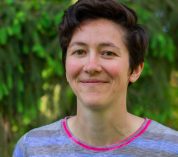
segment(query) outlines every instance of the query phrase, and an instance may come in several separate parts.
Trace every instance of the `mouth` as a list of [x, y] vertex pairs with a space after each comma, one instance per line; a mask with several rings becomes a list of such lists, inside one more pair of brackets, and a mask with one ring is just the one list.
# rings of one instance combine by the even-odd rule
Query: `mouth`
[[103, 80], [99, 80], [93, 79], [91, 80], [80, 80], [81, 83], [90, 84], [97, 84], [108, 83], [108, 81]]

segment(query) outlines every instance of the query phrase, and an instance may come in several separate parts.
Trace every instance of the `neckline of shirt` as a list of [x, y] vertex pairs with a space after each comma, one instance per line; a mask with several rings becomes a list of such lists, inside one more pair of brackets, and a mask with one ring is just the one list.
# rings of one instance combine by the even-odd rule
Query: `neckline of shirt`
[[64, 131], [68, 138], [74, 142], [76, 144], [84, 148], [85, 149], [94, 151], [98, 152], [109, 151], [121, 148], [128, 145], [130, 143], [136, 139], [140, 136], [146, 131], [149, 126], [151, 122], [151, 120], [146, 118], [145, 119], [143, 123], [140, 127], [140, 128], [135, 131], [134, 133], [122, 140], [120, 140], [117, 142], [113, 144], [106, 146], [102, 146], [98, 147], [90, 145], [80, 140], [72, 134], [67, 124], [67, 119], [70, 117], [65, 117], [67, 118], [62, 119], [61, 124]]

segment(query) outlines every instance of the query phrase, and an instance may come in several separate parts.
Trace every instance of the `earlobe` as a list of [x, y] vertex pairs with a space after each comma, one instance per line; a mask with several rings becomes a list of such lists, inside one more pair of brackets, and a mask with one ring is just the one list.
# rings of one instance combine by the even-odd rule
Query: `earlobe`
[[129, 82], [134, 83], [136, 81], [137, 81], [141, 74], [144, 67], [144, 63], [142, 63], [138, 65], [137, 68], [135, 68], [129, 78]]

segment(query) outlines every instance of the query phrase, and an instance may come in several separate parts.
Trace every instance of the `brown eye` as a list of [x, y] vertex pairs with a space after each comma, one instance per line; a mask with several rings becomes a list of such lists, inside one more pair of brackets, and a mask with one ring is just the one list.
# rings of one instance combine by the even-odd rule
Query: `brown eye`
[[117, 55], [113, 52], [111, 51], [110, 51], [103, 51], [102, 54], [102, 56], [107, 57], [112, 57]]
[[109, 51], [107, 51], [103, 54], [109, 56], [114, 55], [113, 52]]
[[81, 49], [78, 50], [74, 51], [73, 54], [79, 56], [84, 56], [86, 53], [87, 52]]

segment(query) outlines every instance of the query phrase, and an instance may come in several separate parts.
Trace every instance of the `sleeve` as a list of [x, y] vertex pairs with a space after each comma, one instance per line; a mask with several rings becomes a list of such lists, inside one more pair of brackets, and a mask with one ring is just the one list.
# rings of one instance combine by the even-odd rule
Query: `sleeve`
[[26, 153], [26, 135], [25, 135], [20, 138], [20, 139], [17, 143], [14, 149], [13, 153], [13, 157], [27, 157], [25, 151]]

